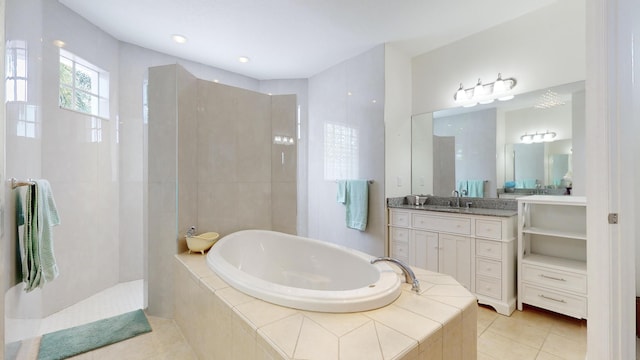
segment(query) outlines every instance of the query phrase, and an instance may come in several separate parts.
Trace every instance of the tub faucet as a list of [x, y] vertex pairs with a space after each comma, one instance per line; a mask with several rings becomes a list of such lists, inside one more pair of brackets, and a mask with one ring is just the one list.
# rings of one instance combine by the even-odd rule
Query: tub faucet
[[420, 284], [414, 273], [408, 265], [401, 261], [390, 257], [380, 257], [371, 260], [371, 264], [381, 261], [386, 261], [391, 262], [395, 264], [400, 267], [403, 272], [405, 276], [405, 281], [413, 286], [411, 290], [417, 293], [420, 293]]
[[193, 237], [195, 234], [196, 228], [195, 226], [191, 226], [189, 230], [187, 231], [186, 236], [187, 237]]

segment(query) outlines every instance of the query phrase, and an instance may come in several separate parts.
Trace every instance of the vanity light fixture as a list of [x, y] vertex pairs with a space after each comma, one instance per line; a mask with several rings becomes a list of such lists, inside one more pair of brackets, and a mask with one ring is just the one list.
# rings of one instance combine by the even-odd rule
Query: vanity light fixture
[[547, 130], [547, 131], [541, 133], [537, 132], [533, 134], [528, 134], [526, 133], [520, 137], [521, 141], [526, 144], [534, 143], [549, 142], [554, 141], [557, 135], [555, 132], [551, 132]]
[[500, 72], [497, 78], [494, 82], [485, 84], [479, 78], [476, 85], [472, 88], [464, 88], [462, 82], [454, 95], [454, 100], [466, 107], [474, 106], [478, 104], [488, 104], [496, 100], [504, 101], [513, 99], [514, 95], [509, 92], [514, 88], [517, 83], [516, 78], [510, 78], [502, 79]]

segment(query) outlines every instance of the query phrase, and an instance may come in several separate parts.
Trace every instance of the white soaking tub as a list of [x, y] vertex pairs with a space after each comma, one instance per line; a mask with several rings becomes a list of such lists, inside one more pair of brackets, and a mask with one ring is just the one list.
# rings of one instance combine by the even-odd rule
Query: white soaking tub
[[382, 307], [394, 301], [401, 294], [401, 283], [403, 279], [392, 267], [385, 263], [370, 264], [374, 257], [358, 251], [326, 242], [272, 231], [258, 230], [244, 230], [226, 236], [219, 240], [207, 255], [207, 264], [217, 275], [233, 287], [247, 294], [265, 301], [284, 306], [303, 310], [340, 313], [365, 311]]

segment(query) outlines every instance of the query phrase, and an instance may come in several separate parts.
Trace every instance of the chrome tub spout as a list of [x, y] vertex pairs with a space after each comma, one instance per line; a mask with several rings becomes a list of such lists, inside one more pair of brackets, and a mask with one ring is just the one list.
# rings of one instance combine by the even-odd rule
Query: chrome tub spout
[[380, 257], [371, 260], [371, 264], [381, 261], [385, 261], [393, 263], [400, 267], [404, 274], [406, 283], [413, 285], [411, 290], [417, 293], [420, 293], [420, 284], [414, 273], [408, 265], [401, 261], [394, 258], [388, 257]]

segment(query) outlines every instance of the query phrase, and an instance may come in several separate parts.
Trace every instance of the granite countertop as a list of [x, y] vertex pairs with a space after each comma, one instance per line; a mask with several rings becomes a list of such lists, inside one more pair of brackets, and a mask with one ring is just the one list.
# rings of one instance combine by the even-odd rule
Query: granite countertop
[[412, 210], [420, 210], [441, 212], [459, 214], [506, 217], [509, 217], [517, 215], [517, 210], [487, 208], [477, 208], [472, 207], [468, 208], [462, 207], [458, 208], [440, 205], [418, 205], [420, 206], [404, 204], [389, 204], [388, 208], [394, 208]]

